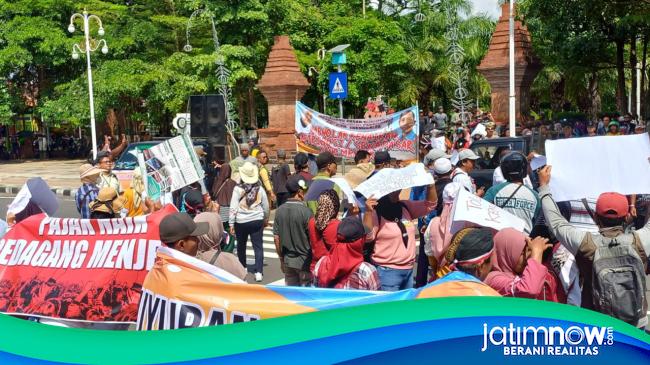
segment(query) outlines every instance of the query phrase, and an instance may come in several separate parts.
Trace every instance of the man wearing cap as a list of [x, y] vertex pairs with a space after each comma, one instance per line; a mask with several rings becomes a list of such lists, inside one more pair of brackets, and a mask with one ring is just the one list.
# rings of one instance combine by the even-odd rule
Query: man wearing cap
[[540, 210], [540, 202], [537, 192], [525, 184], [525, 180], [528, 176], [528, 158], [518, 151], [511, 151], [502, 158], [499, 166], [506, 181], [492, 186], [486, 193], [484, 198], [489, 202], [522, 219], [525, 223], [524, 233], [530, 235], [533, 229], [534, 224], [537, 220]]
[[89, 203], [96, 199], [99, 192], [99, 187], [96, 185], [100, 174], [104, 171], [89, 164], [83, 164], [79, 170], [82, 184], [77, 190], [75, 196], [75, 202], [77, 210], [80, 214], [82, 219], [90, 219], [90, 212]]
[[99, 174], [98, 188], [111, 187], [116, 190], [118, 194], [121, 193], [121, 188], [119, 180], [116, 175], [112, 172], [113, 162], [112, 154], [108, 151], [99, 151], [97, 155], [95, 167], [104, 170]]
[[317, 205], [318, 198], [323, 191], [331, 189], [335, 190], [340, 198], [341, 196], [341, 191], [339, 186], [330, 179], [332, 177], [337, 173], [337, 164], [335, 158], [332, 153], [326, 151], [321, 153], [317, 156], [316, 161], [319, 172], [313, 179], [305, 196], [305, 201], [307, 202], [307, 206], [311, 209], [313, 214], [315, 214]]
[[469, 174], [475, 167], [476, 160], [480, 158], [470, 149], [462, 149], [458, 155], [459, 160], [457, 164], [457, 167], [452, 174], [452, 182], [458, 183], [471, 193], [482, 197], [484, 194], [484, 187], [480, 187], [477, 191], [474, 181], [469, 175]]
[[[630, 232], [625, 231], [626, 219], [629, 215], [628, 199], [622, 194], [610, 192], [601, 194], [598, 198], [594, 218], [600, 229], [600, 233], [589, 233], [574, 227], [562, 216], [552, 196], [549, 184], [551, 177], [551, 166], [546, 166], [539, 173], [540, 186], [539, 193], [543, 211], [549, 229], [575, 258], [583, 281], [581, 306], [617, 317], [639, 328], [646, 326], [648, 322], [647, 313], [647, 299], [645, 295], [645, 274], [648, 264], [647, 252], [650, 252], [650, 222], [641, 229]], [[606, 293], [598, 293], [596, 280], [606, 280], [613, 279], [622, 283], [608, 289]]]
[[304, 202], [304, 195], [308, 188], [307, 182], [301, 175], [293, 175], [287, 180], [286, 189], [291, 196], [286, 203], [279, 207], [276, 212], [273, 227], [274, 240], [277, 253], [280, 259], [281, 268], [285, 276], [285, 285], [290, 286], [309, 286], [311, 282], [310, 266], [312, 254], [308, 230], [309, 221], [312, 216], [312, 212]]
[[198, 237], [207, 234], [209, 230], [209, 224], [206, 222], [195, 223], [188, 214], [179, 212], [171, 214], [163, 218], [159, 226], [159, 233], [161, 241], [169, 247], [190, 256], [195, 257], [198, 252], [198, 245], [199, 241]]

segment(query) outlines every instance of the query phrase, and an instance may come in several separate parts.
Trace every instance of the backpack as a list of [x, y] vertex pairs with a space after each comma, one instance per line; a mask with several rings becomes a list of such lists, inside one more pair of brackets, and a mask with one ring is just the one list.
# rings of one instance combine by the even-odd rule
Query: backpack
[[592, 294], [594, 309], [601, 313], [609, 315], [634, 325], [641, 319], [645, 317], [647, 305], [645, 295], [646, 288], [645, 265], [640, 254], [635, 246], [636, 233], [632, 234], [623, 234], [610, 238], [599, 235], [593, 235], [593, 241], [596, 247], [593, 259], [592, 282]]

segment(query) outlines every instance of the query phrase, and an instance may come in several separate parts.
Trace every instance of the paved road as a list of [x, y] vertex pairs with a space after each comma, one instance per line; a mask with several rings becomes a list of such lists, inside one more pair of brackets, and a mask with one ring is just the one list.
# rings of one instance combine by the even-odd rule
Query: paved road
[[[273, 240], [272, 228], [270, 226], [265, 229], [263, 238], [264, 260], [264, 279], [262, 283], [267, 284], [272, 283], [278, 285], [284, 285], [283, 275], [281, 271], [278, 257], [275, 251], [275, 246]], [[55, 216], [63, 218], [74, 217], [78, 218], [79, 216], [75, 206], [74, 200], [70, 198], [57, 197], [60, 204], [59, 210]], [[0, 217], [5, 218], [8, 204], [13, 200], [13, 196], [5, 194], [0, 194]], [[251, 244], [249, 240], [247, 252], [247, 263], [250, 271], [254, 262], [254, 256]], [[248, 281], [254, 283], [253, 273], [248, 275]], [[271, 218], [275, 215], [272, 213]]]

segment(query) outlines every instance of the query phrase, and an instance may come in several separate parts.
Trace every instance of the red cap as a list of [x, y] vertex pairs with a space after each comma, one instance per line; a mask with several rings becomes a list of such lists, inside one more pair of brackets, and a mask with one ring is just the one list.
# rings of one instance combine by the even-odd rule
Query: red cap
[[606, 193], [602, 193], [599, 197], [596, 204], [596, 214], [602, 217], [609, 218], [620, 218], [625, 217], [628, 213], [628, 201], [625, 195], [613, 192], [608, 192]]

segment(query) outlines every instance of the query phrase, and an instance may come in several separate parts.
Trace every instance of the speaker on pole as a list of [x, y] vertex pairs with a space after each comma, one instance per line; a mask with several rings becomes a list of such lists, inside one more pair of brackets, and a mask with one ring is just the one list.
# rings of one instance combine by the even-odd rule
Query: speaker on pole
[[226, 108], [224, 99], [222, 95], [194, 95], [190, 97], [190, 116], [191, 126], [190, 135], [194, 138], [207, 138], [208, 146], [207, 152], [209, 161], [225, 161], [225, 147], [227, 143], [226, 136]]

